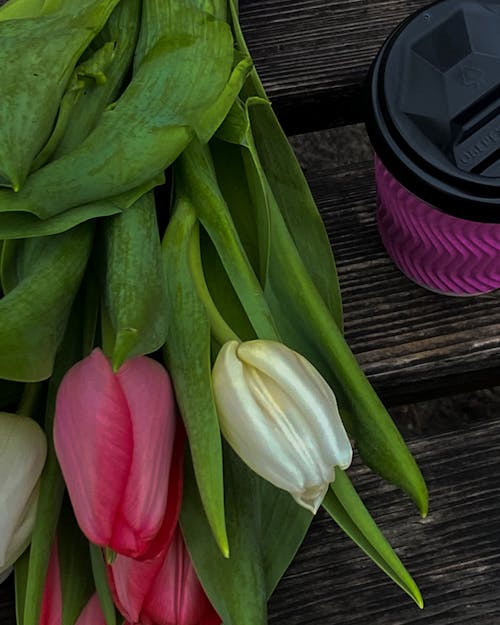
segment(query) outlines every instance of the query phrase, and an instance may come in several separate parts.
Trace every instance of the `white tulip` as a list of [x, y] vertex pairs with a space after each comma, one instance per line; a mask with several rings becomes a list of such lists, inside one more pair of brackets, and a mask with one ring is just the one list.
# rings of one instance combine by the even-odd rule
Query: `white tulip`
[[229, 341], [221, 348], [213, 368], [213, 389], [222, 433], [233, 449], [252, 470], [276, 486], [289, 492], [300, 505], [316, 513], [335, 475], [335, 465], [345, 470], [352, 462], [352, 448], [340, 417], [334, 393], [318, 371], [302, 356], [280, 343], [266, 340], [256, 340], [245, 342]]
[[7, 571], [23, 552], [29, 544], [35, 518], [39, 486], [39, 480], [46, 458], [47, 445], [45, 435], [37, 423], [32, 419], [18, 415], [0, 412], [0, 575]]

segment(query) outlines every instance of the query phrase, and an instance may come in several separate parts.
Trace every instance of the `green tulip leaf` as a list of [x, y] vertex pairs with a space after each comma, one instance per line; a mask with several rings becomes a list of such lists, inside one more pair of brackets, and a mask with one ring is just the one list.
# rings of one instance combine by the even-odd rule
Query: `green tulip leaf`
[[[64, 133], [56, 147], [53, 158], [58, 158], [79, 146], [94, 128], [103, 112], [119, 95], [127, 73], [130, 68], [139, 31], [141, 2], [137, 0], [121, 0], [111, 15], [102, 31], [98, 34], [89, 47], [98, 58], [93, 58], [98, 67], [85, 67], [83, 71], [98, 73], [100, 69], [104, 75], [100, 80], [79, 77], [85, 88], [79, 92], [79, 97], [71, 109]], [[112, 46], [111, 58], [107, 57]]]
[[118, 0], [82, 0], [63, 3], [53, 13], [42, 10], [40, 16], [21, 19], [0, 19], [0, 61], [2, 68], [0, 123], [0, 182], [18, 191], [22, 186], [34, 159], [50, 135], [57, 113], [60, 101], [77, 61], [95, 35], [102, 29]]
[[102, 224], [102, 234], [105, 252], [104, 303], [114, 332], [115, 340], [112, 357], [113, 368], [117, 370], [126, 359], [156, 351], [165, 343], [166, 333], [165, 310], [167, 306], [160, 240], [153, 193], [149, 192], [120, 214], [106, 219]]
[[[248, 121], [251, 126], [251, 140], [250, 145], [254, 145], [262, 169], [272, 190], [298, 251], [315, 286], [328, 307], [337, 324], [342, 328], [342, 302], [336, 268], [330, 243], [321, 218], [304, 175], [293, 151], [271, 107], [256, 71], [253, 70], [241, 93], [247, 104]], [[238, 19], [238, 4], [234, 0], [230, 0], [231, 21], [237, 46], [243, 55], [249, 54]]]
[[267, 205], [267, 197], [264, 191], [265, 185], [262, 168], [256, 167], [249, 149], [241, 149], [241, 145], [248, 148], [250, 126], [248, 116], [244, 106], [240, 101], [236, 101], [230, 113], [218, 131], [216, 136], [210, 145], [216, 170], [217, 179], [224, 198], [227, 204], [243, 245], [261, 284], [265, 284], [269, 259], [269, 209]]
[[330, 243], [323, 223], [306, 180], [293, 151], [270, 105], [255, 101], [248, 107], [254, 140], [260, 162], [287, 226], [307, 271], [338, 326], [342, 329], [343, 319], [341, 293], [335, 264]]
[[210, 600], [226, 625], [257, 625], [266, 623], [266, 602], [291, 561], [301, 543], [313, 517], [311, 513], [299, 507], [289, 494], [276, 488], [252, 472], [228, 446], [224, 444], [224, 466], [227, 528], [231, 549], [231, 556], [228, 560], [222, 557], [211, 535], [206, 521], [190, 464], [186, 462], [183, 506], [181, 513], [181, 526], [186, 543], [198, 575]]
[[211, 535], [204, 513], [191, 466], [186, 461], [183, 504], [181, 515], [181, 527], [186, 544], [198, 575], [208, 597], [225, 625], [267, 625], [266, 608], [267, 596], [260, 541], [261, 537], [257, 483], [257, 476], [245, 466], [229, 448], [225, 446], [224, 461], [224, 482], [226, 498], [226, 522], [231, 554], [229, 558], [223, 557]]
[[31, 18], [39, 16], [45, 3], [45, 0], [9, 0], [0, 7], [0, 20], [17, 19]]
[[[205, 142], [221, 123], [235, 98], [249, 69], [249, 60], [239, 62], [233, 69], [233, 40], [228, 25], [195, 8], [188, 0], [169, 0], [162, 4], [165, 17], [163, 26], [150, 43], [127, 88], [113, 106], [104, 112], [90, 135], [75, 149], [31, 174], [19, 194], [8, 190], [0, 190], [0, 212], [28, 212], [45, 219], [80, 205], [116, 196], [135, 188], [162, 173], [197, 134]], [[144, 29], [150, 28], [150, 20], [142, 20], [141, 39]]]
[[123, 210], [129, 208], [146, 193], [164, 182], [164, 174], [162, 173], [152, 179], [148, 180], [138, 187], [127, 192], [106, 200], [94, 202], [73, 208], [47, 219], [43, 220], [29, 213], [0, 213], [0, 236], [4, 239], [13, 239], [44, 236], [63, 233], [85, 221], [118, 214]]
[[210, 153], [207, 147], [194, 140], [177, 161], [174, 167], [174, 174], [177, 187], [177, 193], [187, 198], [196, 210], [198, 218], [211, 238], [229, 278], [256, 333], [261, 338], [275, 339], [277, 332], [271, 314], [260, 285], [244, 249], [226, 203], [220, 191]]
[[0, 378], [30, 382], [46, 379], [51, 375], [55, 356], [64, 334], [71, 307], [85, 270], [93, 239], [93, 226], [89, 223], [60, 235], [22, 240], [12, 243], [17, 249], [10, 253], [10, 268], [3, 267], [4, 279], [7, 273], [10, 290], [0, 301]]
[[112, 60], [114, 53], [114, 42], [107, 42], [99, 49], [88, 60], [84, 61], [75, 68], [65, 92], [61, 99], [57, 116], [52, 133], [42, 149], [33, 161], [31, 167], [32, 171], [41, 167], [53, 156], [66, 131], [74, 109], [83, 92], [89, 87], [89, 82], [101, 85], [107, 82], [105, 73]]
[[24, 619], [24, 608], [26, 596], [26, 590], [28, 570], [30, 551], [29, 546], [17, 560], [14, 565], [15, 585], [15, 601], [16, 623], [18, 625], [23, 625]]
[[[94, 80], [84, 80], [84, 90], [79, 92], [78, 98], [69, 111], [64, 133], [57, 144], [52, 158], [57, 158], [69, 152], [80, 144], [94, 128], [100, 116], [118, 94], [126, 73], [130, 65], [139, 29], [140, 0], [122, 0], [112, 13], [104, 28], [92, 43], [108, 54], [110, 46], [113, 46], [112, 57], [106, 67], [105, 82], [99, 84]], [[43, 221], [31, 213], [23, 212], [1, 213], [0, 218], [0, 230], [3, 238], [19, 238], [57, 234], [66, 231], [83, 222], [98, 217], [103, 217], [119, 213], [124, 204], [130, 204], [152, 187], [163, 182], [164, 178], [160, 177], [136, 189], [135, 197], [132, 191], [118, 199], [114, 198], [109, 201], [95, 202], [76, 207]]]
[[96, 336], [99, 330], [98, 326], [100, 307], [100, 286], [95, 279], [96, 272], [95, 263], [95, 254], [92, 254], [86, 272], [82, 281], [79, 294], [78, 293], [76, 302], [81, 301], [81, 308], [82, 320], [79, 332], [81, 335], [81, 352], [83, 357], [89, 355], [96, 344]]
[[343, 471], [337, 468], [334, 481], [331, 485], [323, 502], [323, 507], [341, 528], [373, 561], [383, 571], [413, 599], [419, 607], [423, 608], [423, 602], [421, 594], [416, 584], [377, 526], [375, 522], [359, 497], [348, 477]]
[[313, 515], [306, 509], [298, 505], [289, 493], [275, 487], [264, 479], [259, 478], [258, 482], [261, 516], [261, 540], [262, 558], [266, 582], [267, 593], [269, 598], [291, 563], [302, 542], [313, 519]]
[[106, 625], [116, 625], [116, 612], [108, 582], [106, 567], [103, 556], [102, 549], [97, 545], [90, 543], [89, 545], [93, 576], [100, 604]]
[[[215, 247], [207, 233], [201, 229], [200, 236], [200, 245], [202, 269], [206, 284], [207, 293], [204, 303], [210, 318], [212, 335], [213, 340], [218, 342], [219, 349], [227, 340], [249, 340], [258, 338], [229, 279]], [[230, 336], [233, 331], [235, 336]], [[207, 300], [212, 303], [207, 304]]]
[[167, 338], [164, 351], [168, 368], [173, 380], [177, 401], [187, 431], [196, 479], [206, 515], [218, 546], [224, 556], [230, 555], [225, 525], [221, 435], [213, 395], [211, 378], [210, 322], [205, 307], [198, 294], [195, 275], [199, 270], [199, 246], [198, 225], [194, 208], [184, 199], [178, 199], [163, 241], [163, 257], [167, 288], [167, 304], [165, 310], [167, 322]]
[[122, 209], [111, 201], [95, 202], [73, 208], [48, 219], [43, 220], [30, 213], [0, 213], [0, 236], [4, 239], [13, 239], [37, 237], [60, 234], [67, 231], [84, 222], [97, 218], [118, 214]]
[[223, 122], [217, 130], [214, 137], [224, 142], [231, 143], [237, 145], [243, 145], [248, 147], [247, 141], [250, 128], [250, 121], [244, 104], [239, 97], [234, 103]]

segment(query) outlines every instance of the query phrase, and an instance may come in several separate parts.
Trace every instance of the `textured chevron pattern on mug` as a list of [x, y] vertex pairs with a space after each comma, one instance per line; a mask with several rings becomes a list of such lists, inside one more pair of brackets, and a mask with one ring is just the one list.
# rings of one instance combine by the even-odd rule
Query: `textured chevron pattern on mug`
[[379, 158], [375, 156], [375, 170], [377, 189], [377, 218], [380, 235], [387, 252], [399, 268], [413, 281], [432, 290], [452, 295], [473, 295], [491, 291], [500, 287], [500, 224], [495, 224], [475, 222], [457, 218], [445, 213], [422, 201], [402, 186], [385, 167]]

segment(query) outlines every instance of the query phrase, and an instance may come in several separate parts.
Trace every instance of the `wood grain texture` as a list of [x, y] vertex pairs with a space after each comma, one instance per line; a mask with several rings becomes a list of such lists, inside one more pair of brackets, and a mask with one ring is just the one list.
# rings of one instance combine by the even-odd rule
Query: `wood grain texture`
[[385, 39], [402, 20], [415, 11], [429, 4], [428, 0], [305, 0], [299, 3], [286, 0], [240, 0], [240, 19], [252, 56], [268, 94], [283, 125], [289, 134], [362, 120], [361, 88], [370, 64]]
[[390, 404], [405, 403], [437, 395], [499, 384], [500, 377], [500, 293], [464, 298], [444, 296], [432, 293], [413, 283], [398, 270], [387, 255], [380, 241], [375, 220], [375, 187], [370, 148], [363, 127], [354, 127], [355, 141], [336, 141], [337, 131], [321, 132], [295, 138], [293, 142], [324, 220], [336, 257], [344, 304], [346, 338], [366, 373], [385, 401]]
[[422, 612], [360, 552], [324, 514], [318, 516], [292, 565], [275, 592], [270, 605], [271, 625], [500, 625], [500, 420], [474, 429], [413, 441], [410, 446], [421, 466], [429, 487], [431, 507], [429, 516], [424, 520], [420, 519], [411, 504], [395, 489], [383, 483], [365, 468], [357, 466], [350, 471], [366, 505], [421, 588], [426, 606]]

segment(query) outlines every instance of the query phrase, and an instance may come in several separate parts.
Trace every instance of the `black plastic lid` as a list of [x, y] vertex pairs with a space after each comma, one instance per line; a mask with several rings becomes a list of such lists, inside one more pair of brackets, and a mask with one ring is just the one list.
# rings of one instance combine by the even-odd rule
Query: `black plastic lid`
[[367, 86], [368, 96], [367, 129], [376, 152], [390, 172], [411, 192], [446, 213], [470, 220], [500, 224], [500, 0], [477, 1], [443, 0], [411, 16], [388, 38], [371, 67]]

